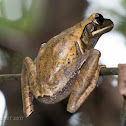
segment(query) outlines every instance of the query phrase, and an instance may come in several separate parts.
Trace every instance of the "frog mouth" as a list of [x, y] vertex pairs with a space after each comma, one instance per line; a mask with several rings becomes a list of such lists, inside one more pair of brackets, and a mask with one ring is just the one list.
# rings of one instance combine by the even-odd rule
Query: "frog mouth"
[[98, 26], [96, 30], [92, 32], [92, 36], [95, 37], [96, 36], [100, 36], [105, 33], [111, 31], [114, 26], [113, 22], [109, 19], [104, 19], [103, 24], [102, 26]]

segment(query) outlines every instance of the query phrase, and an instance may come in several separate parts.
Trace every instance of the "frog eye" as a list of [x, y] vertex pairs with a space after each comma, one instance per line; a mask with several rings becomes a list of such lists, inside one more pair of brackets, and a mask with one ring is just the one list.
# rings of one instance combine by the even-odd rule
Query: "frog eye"
[[94, 23], [99, 24], [97, 25], [102, 25], [104, 20], [103, 16], [100, 14], [96, 14], [95, 16]]

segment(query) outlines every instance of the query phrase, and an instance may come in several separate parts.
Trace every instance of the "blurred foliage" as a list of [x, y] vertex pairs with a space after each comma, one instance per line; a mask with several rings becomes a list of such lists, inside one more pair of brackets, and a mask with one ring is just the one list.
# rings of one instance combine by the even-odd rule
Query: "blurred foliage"
[[0, 49], [0, 70], [4, 72], [5, 71], [7, 70], [9, 75], [9, 73], [20, 73], [22, 68], [23, 60], [25, 56], [22, 54], [14, 51], [10, 51], [2, 49]]
[[121, 16], [122, 21], [117, 28], [118, 32], [119, 30], [126, 38], [126, 16]]
[[[20, 32], [19, 35], [20, 36], [21, 31], [22, 32], [26, 33], [27, 32], [33, 31], [36, 29], [43, 27], [43, 22], [45, 10], [44, 4], [46, 3], [40, 0], [35, 1], [33, 0], [11, 0], [13, 1], [5, 0], [0, 0], [0, 37], [1, 35], [0, 41], [5, 41], [2, 43], [7, 43], [3, 46], [0, 42], [0, 51], [4, 53], [1, 53], [1, 57], [4, 57], [4, 59], [0, 58], [2, 59], [2, 61], [6, 60], [6, 63], [0, 63], [2, 71], [4, 71], [5, 68], [6, 70], [5, 66], [11, 69], [10, 72], [8, 68], [8, 73], [20, 73], [24, 57], [23, 55], [17, 52], [15, 52], [13, 48], [5, 47], [8, 42], [9, 43], [11, 44], [8, 40], [2, 40], [1, 38], [6, 35], [6, 38], [10, 40], [11, 39], [12, 39], [11, 41], [17, 37], [14, 37], [18, 34], [17, 30], [18, 31]], [[19, 12], [18, 18], [11, 18], [10, 20], [11, 15], [16, 15], [16, 11], [20, 11]], [[20, 45], [17, 38], [17, 44], [19, 43]], [[11, 38], [11, 34], [13, 33], [13, 35]], [[13, 70], [12, 72], [11, 68], [13, 68]], [[9, 10], [10, 10], [10, 12], [6, 11]], [[5, 64], [3, 65], [1, 65], [1, 64]], [[11, 6], [10, 4], [11, 2]], [[13, 44], [15, 43], [11, 43]], [[17, 5], [19, 6], [16, 6]], [[41, 15], [43, 16], [40, 16]], [[5, 33], [7, 34], [4, 34]]]
[[121, 4], [124, 8], [125, 14], [125, 16], [120, 15], [119, 17], [121, 20], [121, 22], [117, 28], [117, 30], [119, 30], [126, 38], [126, 0], [122, 0], [121, 3]]
[[126, 7], [126, 0], [122, 0], [122, 7], [123, 5], [125, 9]]
[[[41, 6], [38, 6], [41, 1], [42, 0], [37, 1], [31, 0], [31, 4], [29, 8], [26, 5], [26, 0], [19, 0], [21, 1], [17, 4], [21, 4], [21, 12], [22, 16], [19, 19], [15, 20], [11, 20], [7, 18], [5, 3], [5, 2], [6, 1], [2, 0], [0, 2], [0, 9], [1, 15], [0, 20], [1, 24], [0, 22], [0, 28], [3, 30], [7, 31], [8, 29], [9, 28], [18, 30], [23, 31], [29, 31], [36, 27], [37, 23], [37, 17], [39, 17], [39, 13], [41, 13], [40, 8], [41, 10]], [[36, 12], [37, 10], [37, 15], [35, 14]], [[16, 7], [14, 7], [15, 9], [16, 12]], [[37, 5], [37, 9], [36, 7]]]
[[[13, 55], [9, 55], [7, 58], [7, 66], [11, 68], [14, 68], [9, 71], [11, 73], [20, 73], [22, 68], [23, 61], [24, 57], [24, 55], [22, 55], [19, 53], [14, 53]], [[17, 57], [18, 57], [18, 58], [17, 59]], [[3, 67], [3, 69], [4, 69], [4, 68]], [[6, 68], [5, 67], [5, 69], [6, 69]]]
[[8, 58], [8, 53], [5, 51], [1, 49], [0, 50], [0, 70], [4, 68], [6, 69], [7, 63], [6, 59]]

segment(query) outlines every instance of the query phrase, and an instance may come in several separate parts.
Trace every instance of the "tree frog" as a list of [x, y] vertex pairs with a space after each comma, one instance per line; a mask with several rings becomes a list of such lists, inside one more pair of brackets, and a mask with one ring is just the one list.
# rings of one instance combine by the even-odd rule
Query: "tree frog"
[[94, 89], [98, 80], [99, 76], [100, 69], [106, 66], [98, 66], [98, 62], [100, 57], [100, 52], [94, 48], [100, 36], [105, 33], [111, 31], [114, 25], [110, 19], [105, 19], [101, 14], [97, 13], [93, 13], [88, 19], [77, 24], [72, 27], [65, 30], [58, 35], [52, 38], [46, 43], [41, 45], [41, 47], [38, 53], [37, 57], [34, 62], [30, 57], [26, 57], [24, 60], [21, 77], [22, 96], [23, 104], [24, 116], [29, 117], [33, 111], [32, 95], [39, 101], [46, 104], [54, 104], [64, 99], [69, 95], [70, 95], [67, 106], [67, 111], [72, 113], [76, 112], [89, 95]]

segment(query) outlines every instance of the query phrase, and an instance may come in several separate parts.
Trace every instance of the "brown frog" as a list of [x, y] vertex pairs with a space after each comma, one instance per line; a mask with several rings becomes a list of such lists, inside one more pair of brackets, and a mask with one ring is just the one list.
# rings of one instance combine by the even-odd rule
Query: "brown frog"
[[113, 22], [109, 19], [105, 19], [101, 14], [97, 13], [93, 13], [87, 20], [81, 22], [66, 30], [62, 32], [58, 35], [49, 40], [46, 44], [42, 44], [37, 57], [34, 62], [29, 56], [24, 59], [24, 63], [22, 71], [21, 80], [22, 89], [23, 107], [25, 116], [28, 117], [33, 112], [32, 95], [39, 101], [46, 104], [53, 104], [58, 102], [66, 98], [70, 93], [70, 96], [67, 107], [67, 111], [72, 113], [76, 112], [95, 87], [99, 77], [100, 68], [106, 66], [98, 66], [98, 63], [100, 55], [100, 51], [93, 49], [100, 36], [105, 33], [110, 31], [114, 27]]

